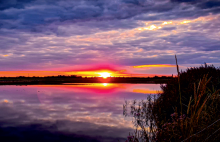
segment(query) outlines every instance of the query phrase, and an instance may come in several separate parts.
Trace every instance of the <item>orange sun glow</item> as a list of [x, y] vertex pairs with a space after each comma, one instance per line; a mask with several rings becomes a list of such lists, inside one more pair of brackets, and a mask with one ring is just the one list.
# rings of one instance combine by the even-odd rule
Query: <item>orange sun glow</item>
[[101, 72], [103, 73], [97, 73], [101, 76], [99, 77], [103, 77], [105, 79], [109, 77], [110, 77], [111, 73], [105, 72]]

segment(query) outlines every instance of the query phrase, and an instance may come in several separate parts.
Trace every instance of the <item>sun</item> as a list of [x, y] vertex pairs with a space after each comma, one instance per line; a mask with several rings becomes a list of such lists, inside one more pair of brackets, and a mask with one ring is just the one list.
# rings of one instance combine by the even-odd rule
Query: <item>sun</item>
[[103, 86], [107, 86], [109, 84], [107, 83], [103, 83]]
[[99, 77], [103, 77], [105, 79], [109, 77], [110, 77], [111, 73], [105, 72], [101, 72], [103, 73], [97, 73], [101, 76]]

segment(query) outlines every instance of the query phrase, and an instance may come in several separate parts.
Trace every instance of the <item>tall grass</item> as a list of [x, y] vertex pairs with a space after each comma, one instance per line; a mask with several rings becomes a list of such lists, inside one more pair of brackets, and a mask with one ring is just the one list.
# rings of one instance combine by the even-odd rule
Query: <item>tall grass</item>
[[181, 115], [182, 113], [182, 98], [181, 94], [180, 81], [180, 75], [179, 68], [176, 55], [175, 56], [176, 64], [178, 76], [177, 75], [178, 80], [179, 90], [180, 104], [181, 110]]
[[[220, 141], [220, 80], [220, 69], [213, 66], [209, 66], [205, 65], [198, 68], [191, 68], [186, 71], [180, 73], [177, 65], [178, 77], [173, 79], [166, 86], [161, 86], [163, 93], [159, 94], [156, 96], [149, 96], [147, 100], [143, 100], [138, 102], [134, 101], [131, 103], [126, 102], [124, 105], [124, 115], [126, 116], [129, 114], [134, 118], [133, 121], [136, 130], [133, 134], [129, 134], [127, 141], [132, 142], [165, 142], [169, 141], [174, 142], [192, 142], [211, 141], [215, 142]], [[192, 78], [185, 78], [190, 77]]]

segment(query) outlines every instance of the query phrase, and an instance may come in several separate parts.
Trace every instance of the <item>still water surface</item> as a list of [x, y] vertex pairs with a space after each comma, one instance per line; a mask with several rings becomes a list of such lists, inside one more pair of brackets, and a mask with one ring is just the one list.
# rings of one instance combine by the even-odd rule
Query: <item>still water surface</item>
[[57, 142], [105, 142], [113, 142], [119, 141], [124, 142], [129, 133], [134, 131], [131, 118], [125, 118], [123, 115], [123, 105], [125, 100], [130, 101], [135, 99], [139, 100], [144, 99], [150, 94], [155, 94], [160, 89], [160, 85], [156, 84], [105, 84], [76, 84], [33, 86], [0, 86], [0, 141], [29, 142], [42, 142], [46, 141]]

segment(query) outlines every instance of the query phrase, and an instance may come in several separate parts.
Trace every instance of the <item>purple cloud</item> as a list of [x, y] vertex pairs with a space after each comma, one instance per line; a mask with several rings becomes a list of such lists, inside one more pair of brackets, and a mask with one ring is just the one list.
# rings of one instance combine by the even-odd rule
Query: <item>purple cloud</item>
[[69, 0], [59, 0], [55, 1], [49, 0], [34, 0], [30, 1], [24, 0], [11, 0], [9, 1], [0, 1], [0, 62], [1, 70], [50, 70], [58, 67], [65, 68], [77, 65], [98, 64], [114, 64], [122, 66], [130, 66], [146, 64], [175, 64], [174, 55], [177, 54], [180, 64], [201, 64], [205, 62], [210, 63], [219, 63], [220, 60], [219, 55], [220, 44], [219, 39], [220, 26], [219, 1], [175, 0], [121, 0], [117, 1], [101, 0], [96, 1], [90, 0], [73, 1]]

